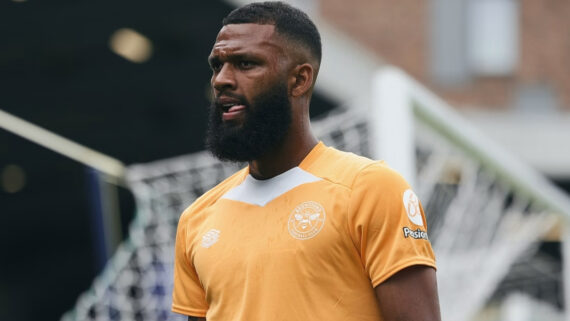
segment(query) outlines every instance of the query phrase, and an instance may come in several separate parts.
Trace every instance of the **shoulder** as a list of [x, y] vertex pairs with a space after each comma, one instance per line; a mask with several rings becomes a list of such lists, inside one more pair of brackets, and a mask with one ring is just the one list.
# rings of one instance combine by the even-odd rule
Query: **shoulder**
[[375, 162], [366, 166], [359, 171], [353, 182], [352, 186], [353, 188], [364, 187], [368, 189], [377, 190], [404, 191], [410, 187], [407, 181], [396, 171], [380, 160], [379, 162]]
[[397, 184], [406, 184], [405, 180], [398, 173], [392, 169], [383, 161], [377, 161], [361, 156], [352, 153], [340, 151], [328, 146], [321, 156], [318, 161], [314, 162], [309, 169], [311, 173], [335, 183], [343, 185], [351, 189], [360, 184], [388, 185]]
[[247, 174], [247, 167], [235, 173], [199, 197], [187, 208], [183, 212], [180, 218], [180, 222], [188, 221], [192, 217], [196, 216], [199, 213], [213, 204], [225, 194], [229, 190], [239, 184], [244, 179]]

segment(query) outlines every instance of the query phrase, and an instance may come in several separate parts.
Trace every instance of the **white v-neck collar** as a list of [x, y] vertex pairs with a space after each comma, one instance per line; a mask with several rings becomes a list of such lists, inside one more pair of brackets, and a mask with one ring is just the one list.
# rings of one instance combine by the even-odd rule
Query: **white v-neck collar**
[[264, 206], [274, 199], [300, 185], [320, 180], [322, 179], [298, 167], [295, 167], [287, 171], [272, 178], [264, 180], [258, 180], [249, 174], [242, 183], [228, 191], [222, 198], [243, 202], [260, 206]]

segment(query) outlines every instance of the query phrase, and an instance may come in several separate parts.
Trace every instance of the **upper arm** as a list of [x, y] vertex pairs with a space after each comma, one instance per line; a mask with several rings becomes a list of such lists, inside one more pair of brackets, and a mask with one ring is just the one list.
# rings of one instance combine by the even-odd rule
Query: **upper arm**
[[437, 321], [441, 320], [437, 288], [436, 275], [435, 271], [432, 267], [421, 265], [415, 265], [402, 270], [398, 272], [379, 285], [375, 287], [375, 290], [380, 310], [385, 321], [409, 321], [414, 320], [433, 321]]
[[207, 318], [199, 317], [188, 316], [188, 321], [206, 321], [206, 319]]

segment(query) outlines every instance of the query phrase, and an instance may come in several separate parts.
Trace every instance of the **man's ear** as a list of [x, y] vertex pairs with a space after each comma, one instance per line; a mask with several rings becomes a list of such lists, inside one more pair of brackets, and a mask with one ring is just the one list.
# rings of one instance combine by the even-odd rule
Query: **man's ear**
[[290, 79], [290, 90], [291, 96], [295, 97], [299, 97], [304, 95], [310, 91], [313, 85], [314, 79], [314, 69], [312, 65], [308, 63], [303, 63], [305, 64], [297, 65], [293, 70], [292, 75]]

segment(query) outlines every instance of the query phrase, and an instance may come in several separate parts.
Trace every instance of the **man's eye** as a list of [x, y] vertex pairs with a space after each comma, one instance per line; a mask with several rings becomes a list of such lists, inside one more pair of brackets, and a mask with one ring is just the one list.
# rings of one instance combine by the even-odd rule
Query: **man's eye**
[[240, 61], [239, 63], [239, 67], [242, 69], [249, 69], [253, 67], [254, 65], [254, 63], [250, 61]]
[[222, 64], [220, 63], [212, 63], [211, 65], [211, 69], [214, 71], [219, 71], [221, 68]]

